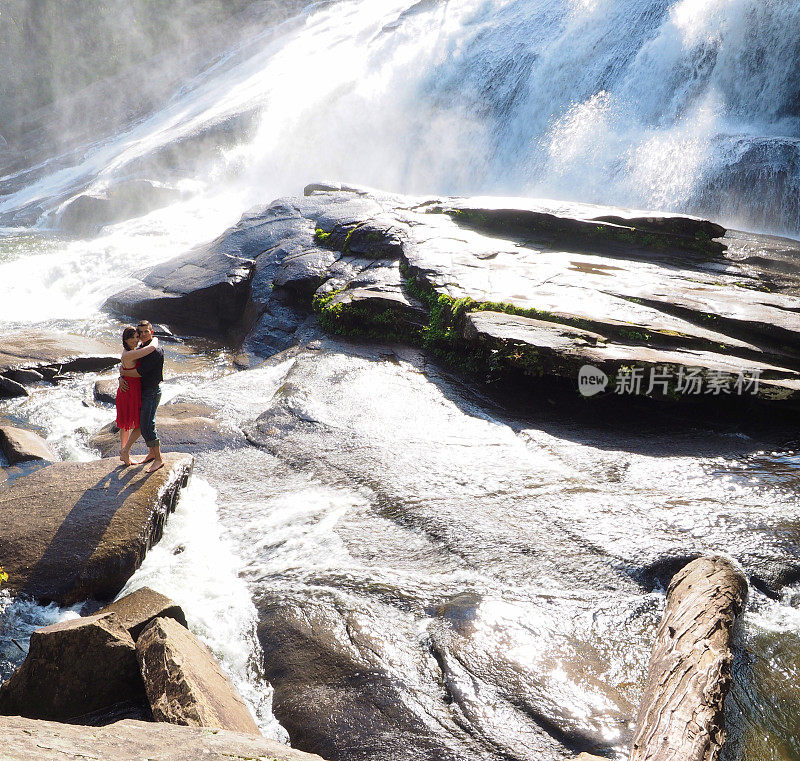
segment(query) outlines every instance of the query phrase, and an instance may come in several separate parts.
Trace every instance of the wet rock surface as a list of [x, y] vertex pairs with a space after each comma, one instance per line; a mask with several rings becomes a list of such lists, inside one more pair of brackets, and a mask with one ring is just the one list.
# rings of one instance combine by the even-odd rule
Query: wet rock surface
[[323, 339], [309, 329], [299, 337], [306, 346], [286, 351], [249, 370], [220, 379], [177, 401], [236, 411], [236, 420], [254, 447], [199, 453], [197, 461], [218, 493], [222, 519], [237, 545], [258, 608], [266, 674], [275, 689], [273, 708], [295, 746], [336, 758], [416, 759], [427, 754], [456, 759], [562, 759], [585, 750], [613, 755], [628, 744], [663, 597], [657, 592], [683, 564], [707, 552], [726, 552], [738, 559], [760, 587], [775, 595], [798, 573], [794, 541], [797, 504], [770, 481], [784, 477], [760, 464], [758, 453], [791, 439], [791, 429], [742, 435], [646, 416], [628, 424], [574, 414], [538, 395], [518, 396], [516, 406], [500, 393], [505, 409], [452, 377], [420, 351], [399, 345]]
[[267, 738], [222, 730], [211, 731], [207, 729], [133, 720], [123, 720], [105, 727], [86, 727], [15, 717], [0, 717], [0, 731], [3, 737], [3, 754], [8, 761], [29, 761], [34, 758], [40, 761], [80, 761], [87, 758], [115, 759], [115, 761], [140, 761], [145, 758], [155, 761], [243, 761], [247, 759], [273, 759], [277, 761], [320, 761], [320, 757], [289, 748]]
[[[635, 393], [673, 400], [690, 392], [681, 379], [689, 373], [701, 379], [700, 397], [708, 405], [738, 397], [797, 402], [800, 395], [800, 298], [788, 251], [798, 249], [792, 241], [748, 235], [725, 236], [725, 229], [711, 222], [686, 216], [515, 198], [413, 198], [319, 182], [306, 188], [306, 198], [281, 199], [252, 211], [213, 243], [142, 275], [142, 283], [110, 299], [107, 306], [134, 315], [153, 309], [160, 319], [218, 325], [231, 333], [249, 333], [250, 348], [283, 349], [275, 327], [286, 341], [301, 328], [297, 310], [316, 308], [324, 328], [334, 332], [425, 344], [431, 350], [470, 361], [483, 369], [503, 367], [533, 378], [554, 378], [574, 389], [580, 365], [595, 364], [611, 381], [605, 392], [614, 392], [620, 377], [639, 367], [646, 381]], [[217, 291], [207, 302], [212, 319], [198, 322], [198, 303], [213, 279]], [[656, 370], [673, 378], [671, 385], [651, 387], [647, 381]], [[152, 293], [169, 293], [158, 303]], [[535, 331], [526, 320], [539, 320]]]
[[158, 617], [144, 628], [136, 642], [136, 653], [150, 706], [155, 720], [184, 725], [208, 727], [258, 734], [258, 728], [250, 712], [213, 655], [191, 632], [172, 618]]
[[115, 458], [89, 462], [67, 462], [55, 463], [16, 480], [0, 492], [0, 510], [4, 517], [0, 530], [0, 564], [9, 574], [8, 587], [13, 594], [23, 594], [44, 602], [55, 601], [64, 606], [89, 598], [108, 600], [116, 594], [140, 564], [150, 546], [160, 538], [168, 512], [174, 509], [178, 493], [190, 476], [193, 460], [187, 455], [167, 454], [164, 468], [150, 475], [145, 472], [147, 466], [125, 467]]
[[34, 432], [11, 426], [0, 426], [0, 449], [10, 465], [33, 460], [55, 461], [57, 458], [45, 440]]
[[135, 644], [127, 630], [113, 613], [105, 612], [93, 616], [71, 620], [37, 630], [31, 637], [28, 655], [22, 665], [0, 689], [0, 714], [74, 723], [102, 724], [123, 717], [146, 718], [148, 713], [146, 699], [136, 657]]

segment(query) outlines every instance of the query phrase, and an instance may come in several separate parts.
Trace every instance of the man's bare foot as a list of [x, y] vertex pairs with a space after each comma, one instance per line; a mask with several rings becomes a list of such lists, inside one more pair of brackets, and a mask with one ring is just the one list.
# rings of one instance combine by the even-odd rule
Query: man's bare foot
[[131, 460], [129, 452], [125, 452], [124, 450], [120, 450], [120, 459], [126, 466], [130, 466], [136, 464], [135, 462]]
[[152, 465], [145, 471], [148, 473], [152, 473], [165, 466], [163, 460], [159, 459], [153, 459]]
[[140, 465], [145, 463], [150, 462], [156, 459], [154, 455], [148, 454], [148, 455], [138, 462], [137, 464], [141, 464]]

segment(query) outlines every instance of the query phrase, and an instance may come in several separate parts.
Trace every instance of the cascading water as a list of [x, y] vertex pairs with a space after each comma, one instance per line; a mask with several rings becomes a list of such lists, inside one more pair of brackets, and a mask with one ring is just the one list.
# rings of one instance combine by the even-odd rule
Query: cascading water
[[[245, 425], [264, 408], [254, 402], [284, 396], [332, 432], [311, 447], [300, 436], [288, 462], [253, 447], [197, 453], [197, 484], [184, 495], [179, 513], [130, 586], [152, 584], [187, 606], [191, 624], [219, 654], [271, 735], [286, 736], [270, 715], [254, 632], [256, 611], [266, 629], [294, 606], [308, 606], [333, 633], [373, 644], [368, 666], [382, 676], [402, 718], [424, 727], [445, 758], [555, 758], [587, 737], [622, 755], [619, 714], [601, 681], [633, 703], [663, 595], [620, 584], [611, 571], [589, 583], [599, 554], [623, 558], [636, 537], [649, 536], [646, 552], [713, 545], [716, 532], [743, 551], [756, 553], [770, 531], [789, 531], [797, 513], [798, 455], [787, 447], [760, 453], [750, 440], [721, 436], [710, 444], [695, 432], [617, 446], [613, 435], [503, 417], [436, 376], [430, 383], [414, 361], [346, 363], [335, 353], [292, 374], [293, 360], [222, 380], [218, 353], [172, 349], [171, 396], [213, 404], [233, 429]], [[410, 193], [495, 193], [540, 196], [705, 213], [726, 223], [795, 235], [800, 232], [799, 2], [743, 0], [448, 0], [353, 0], [317, 5], [240, 46], [184, 87], [158, 111], [111, 137], [0, 180], [0, 323], [9, 331], [58, 329], [117, 339], [119, 323], [98, 310], [107, 297], [129, 284], [134, 271], [168, 259], [217, 235], [247, 210], [323, 177]], [[93, 376], [52, 389], [42, 387], [26, 400], [0, 403], [0, 415], [40, 429], [66, 460], [92, 457], [86, 434], [111, 418], [110, 410], [87, 409]], [[143, 198], [143, 213], [99, 221], [97, 234], [81, 240], [59, 232], [70, 204], [82, 195], [103, 195], [131, 178], [174, 190], [172, 202]], [[794, 725], [761, 688], [759, 708], [745, 680], [737, 699], [737, 742], [763, 759], [798, 758]], [[789, 680], [799, 631], [794, 596], [772, 601], [756, 591], [746, 627], [760, 658]], [[31, 628], [77, 612], [22, 607], [0, 598], [22, 645]], [[587, 641], [595, 649], [593, 682], [579, 683], [568, 666]], [[0, 634], [3, 676], [20, 655], [6, 630]], [[375, 388], [390, 389], [363, 420], [353, 413]], [[438, 707], [446, 682], [458, 721]], [[325, 390], [351, 376], [350, 396]], [[407, 413], [408, 398], [419, 399], [420, 423]], [[776, 654], [775, 631], [792, 641]], [[552, 725], [566, 730], [543, 741]], [[411, 737], [409, 758], [422, 753]]]

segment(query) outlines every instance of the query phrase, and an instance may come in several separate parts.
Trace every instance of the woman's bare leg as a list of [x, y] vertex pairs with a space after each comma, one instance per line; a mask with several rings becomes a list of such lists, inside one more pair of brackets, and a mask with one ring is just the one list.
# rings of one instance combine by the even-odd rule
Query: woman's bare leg
[[129, 457], [126, 459], [124, 455], [127, 442], [130, 436], [131, 431], [124, 429], [120, 429], [120, 441], [121, 445], [120, 454], [120, 459], [127, 465], [131, 464]]
[[130, 458], [130, 450], [132, 446], [139, 437], [140, 435], [140, 429], [138, 427], [129, 432], [127, 440], [120, 452], [120, 457], [126, 465], [136, 464]]

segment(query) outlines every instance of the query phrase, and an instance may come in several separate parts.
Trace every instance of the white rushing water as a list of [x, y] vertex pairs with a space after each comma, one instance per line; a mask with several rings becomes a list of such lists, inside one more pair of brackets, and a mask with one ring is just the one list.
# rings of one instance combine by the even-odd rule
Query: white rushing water
[[[0, 320], [22, 321], [89, 316], [139, 268], [163, 261], [219, 233], [251, 205], [299, 191], [312, 179], [331, 178], [404, 192], [521, 194], [709, 213], [724, 221], [796, 234], [800, 228], [800, 103], [797, 99], [797, 48], [800, 37], [800, 5], [789, 0], [761, 3], [756, 0], [456, 0], [412, 4], [410, 0], [356, 1], [320, 5], [251, 41], [180, 90], [161, 110], [118, 134], [87, 147], [79, 157], [30, 182], [7, 182], [10, 192], [0, 198], [0, 214], [39, 204], [40, 228], [55, 225], [60, 209], [79, 193], [99, 193], [123, 179], [147, 179], [179, 190], [182, 199], [141, 217], [109, 226], [95, 240], [54, 243], [6, 230], [0, 258]], [[233, 147], [207, 140], [191, 149], [191, 139], [227, 119], [256, 110], [256, 125]], [[162, 161], [162, 150], [190, 143], [182, 160]], [[29, 256], [36, 254], [36, 272], [30, 272]]]

